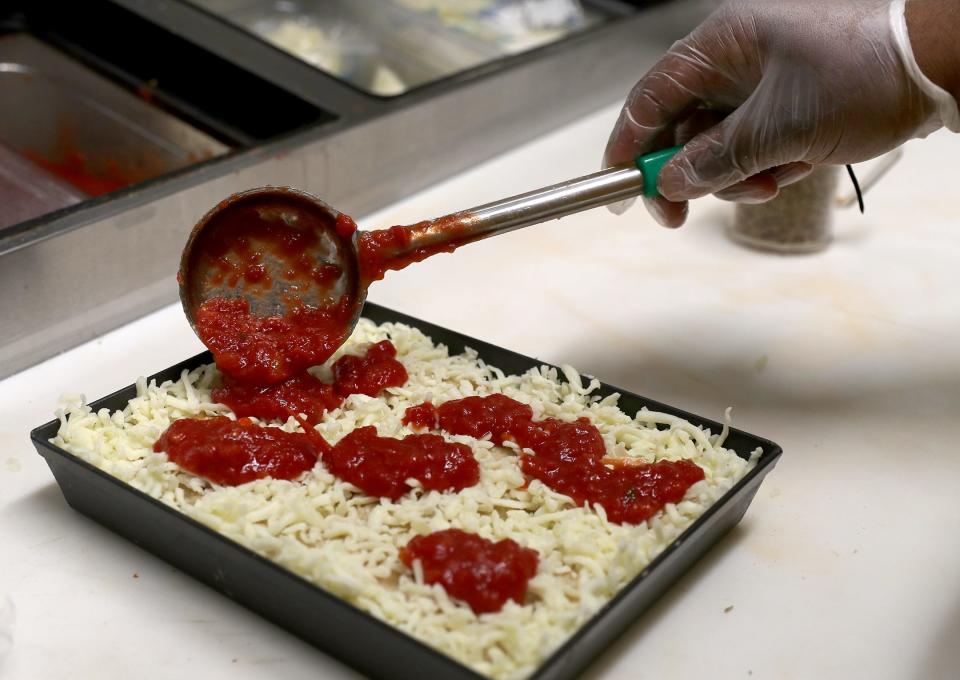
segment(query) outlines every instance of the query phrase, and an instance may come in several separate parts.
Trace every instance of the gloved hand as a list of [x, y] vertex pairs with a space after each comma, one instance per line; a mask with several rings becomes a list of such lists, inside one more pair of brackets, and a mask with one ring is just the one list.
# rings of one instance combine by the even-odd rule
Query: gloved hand
[[938, 100], [913, 59], [900, 0], [891, 4], [890, 0], [730, 0], [685, 39], [677, 43], [630, 92], [603, 157], [605, 166], [627, 163], [640, 154], [677, 143], [687, 145], [663, 170], [658, 183], [663, 197], [646, 202], [651, 212], [664, 226], [680, 226], [686, 217], [687, 200], [713, 193], [728, 200], [759, 202], [775, 197], [779, 187], [801, 179], [816, 164], [848, 164], [876, 157], [913, 137], [924, 136], [943, 125], [951, 103], [956, 116], [956, 101]]

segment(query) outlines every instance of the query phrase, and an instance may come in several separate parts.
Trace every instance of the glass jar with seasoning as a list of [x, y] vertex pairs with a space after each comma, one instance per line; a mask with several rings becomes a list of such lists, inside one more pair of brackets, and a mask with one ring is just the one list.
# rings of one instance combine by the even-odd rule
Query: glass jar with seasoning
[[728, 232], [731, 240], [754, 249], [786, 254], [819, 252], [831, 243], [834, 211], [841, 167], [826, 165], [816, 167], [807, 177], [782, 189], [777, 197], [765, 203], [756, 205], [738, 204], [735, 210], [733, 222]]

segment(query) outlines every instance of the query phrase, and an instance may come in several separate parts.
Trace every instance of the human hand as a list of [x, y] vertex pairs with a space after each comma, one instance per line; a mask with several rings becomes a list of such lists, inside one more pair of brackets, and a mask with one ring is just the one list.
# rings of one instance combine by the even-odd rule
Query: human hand
[[645, 152], [680, 143], [686, 146], [660, 173], [659, 186], [662, 197], [646, 201], [651, 212], [664, 226], [680, 226], [686, 217], [688, 200], [713, 193], [729, 201], [760, 202], [776, 197], [779, 188], [802, 178], [817, 164], [848, 164], [877, 157], [913, 137], [923, 136], [942, 125], [942, 110], [918, 80], [906, 32], [897, 38], [897, 21], [903, 22], [903, 4], [884, 0], [794, 0], [788, 3], [765, 0], [731, 0], [719, 9], [689, 36], [676, 44], [631, 91], [605, 150], [604, 165], [626, 164]]

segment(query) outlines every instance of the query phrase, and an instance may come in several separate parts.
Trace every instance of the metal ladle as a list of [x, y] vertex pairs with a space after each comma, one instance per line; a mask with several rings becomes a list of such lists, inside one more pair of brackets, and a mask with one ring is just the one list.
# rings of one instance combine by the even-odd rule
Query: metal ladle
[[[252, 314], [262, 317], [285, 315], [292, 299], [308, 308], [323, 309], [344, 304], [346, 329], [352, 330], [359, 319], [370, 281], [363, 279], [357, 252], [360, 232], [343, 230], [340, 213], [314, 196], [291, 188], [267, 187], [237, 193], [208, 212], [193, 228], [183, 252], [178, 276], [181, 300], [188, 320], [196, 332], [196, 310], [209, 298], [242, 296], [248, 300]], [[412, 226], [400, 227], [403, 244], [385, 253], [388, 259], [414, 261], [464, 244], [641, 195], [656, 196], [658, 172], [681, 147], [674, 147], [643, 156], [630, 166], [620, 166]], [[262, 252], [257, 277], [224, 276], [224, 260], [235, 247], [258, 248], [251, 233], [283, 234], [286, 230], [293, 236], [312, 231], [311, 244], [296, 256], [340, 270], [335, 280], [319, 287], [288, 280], [289, 262]], [[242, 265], [234, 262], [229, 265], [238, 270]]]

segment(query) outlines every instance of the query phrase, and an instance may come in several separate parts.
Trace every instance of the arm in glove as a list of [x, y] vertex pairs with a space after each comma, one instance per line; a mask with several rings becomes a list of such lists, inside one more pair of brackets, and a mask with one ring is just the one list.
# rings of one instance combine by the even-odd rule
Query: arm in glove
[[[686, 201], [712, 193], [726, 199], [758, 202], [775, 197], [780, 186], [799, 180], [816, 164], [849, 164], [873, 158], [914, 137], [921, 137], [944, 125], [960, 131], [960, 119], [955, 98], [924, 75], [914, 54], [907, 18], [916, 41], [923, 43], [920, 62], [939, 63], [946, 73], [960, 74], [960, 60], [953, 64], [916, 33], [929, 33], [923, 22], [937, 24], [936, 14], [953, 26], [946, 35], [960, 27], [960, 3], [943, 0], [911, 0], [908, 13], [903, 0], [797, 0], [776, 3], [769, 0], [729, 0], [689, 36], [676, 44], [631, 91], [609, 140], [604, 159], [606, 165], [626, 163], [644, 152], [682, 142], [686, 146], [662, 171], [658, 184], [663, 197], [646, 201], [654, 216], [666, 226], [679, 226], [686, 217]], [[950, 75], [938, 79], [949, 87]]]

